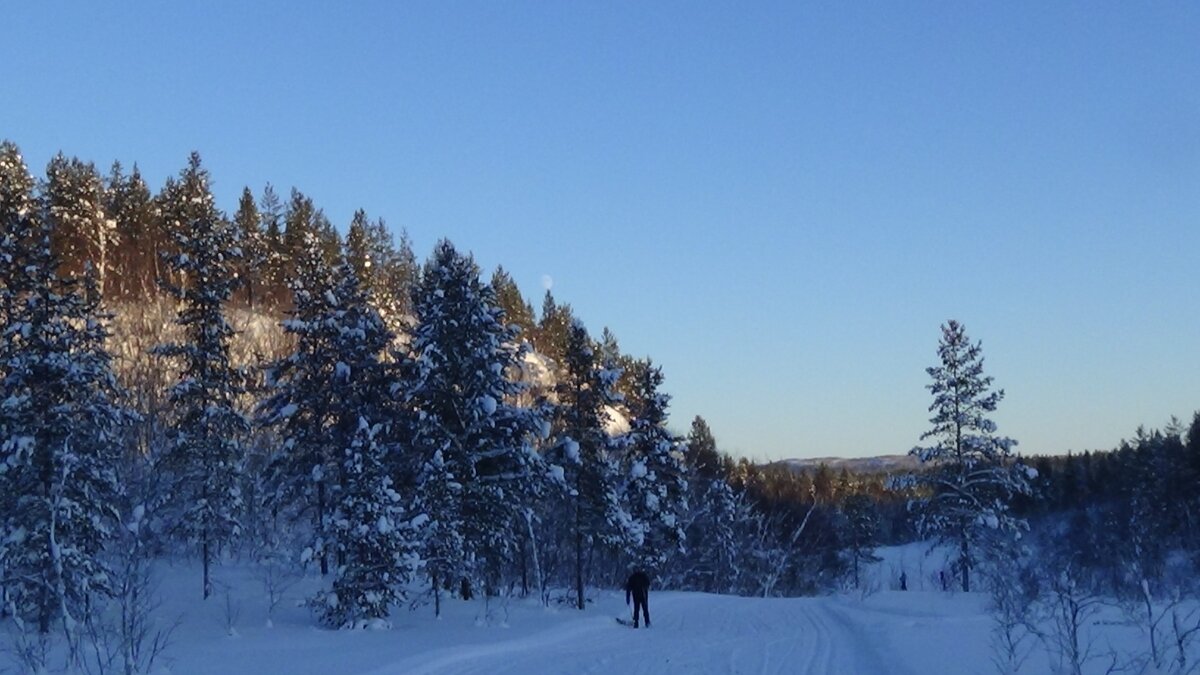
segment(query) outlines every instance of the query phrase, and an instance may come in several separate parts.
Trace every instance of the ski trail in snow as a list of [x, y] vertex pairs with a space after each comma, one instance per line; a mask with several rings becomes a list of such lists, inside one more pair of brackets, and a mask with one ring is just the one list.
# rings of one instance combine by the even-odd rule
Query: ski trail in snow
[[482, 644], [440, 649], [419, 654], [364, 675], [501, 675], [505, 674], [538, 675], [554, 673], [657, 675], [663, 673], [695, 673], [711, 675], [749, 675], [886, 673], [896, 671], [877, 652], [867, 629], [836, 609], [825, 598], [765, 599], [667, 593], [652, 597], [653, 628], [636, 630], [616, 624], [610, 615], [594, 613], [569, 620], [541, 632]]

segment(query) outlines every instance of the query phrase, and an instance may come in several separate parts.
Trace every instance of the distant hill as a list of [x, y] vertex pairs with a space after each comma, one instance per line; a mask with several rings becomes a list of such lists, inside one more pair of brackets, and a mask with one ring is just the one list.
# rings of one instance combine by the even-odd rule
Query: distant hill
[[919, 463], [916, 458], [906, 455], [882, 455], [874, 457], [848, 458], [829, 457], [788, 459], [770, 463], [770, 465], [784, 465], [795, 471], [812, 471], [822, 464], [827, 465], [831, 470], [839, 471], [844, 468], [851, 473], [882, 473], [908, 471], [914, 469]]

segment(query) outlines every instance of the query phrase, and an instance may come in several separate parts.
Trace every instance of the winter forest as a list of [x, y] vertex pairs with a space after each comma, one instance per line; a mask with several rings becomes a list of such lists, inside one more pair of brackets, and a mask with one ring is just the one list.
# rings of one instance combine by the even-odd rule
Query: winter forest
[[[981, 340], [955, 319], [929, 329], [929, 423], [904, 467], [875, 470], [759, 464], [723, 453], [705, 419], [670, 420], [667, 375], [650, 359], [624, 353], [613, 331], [587, 324], [548, 290], [536, 310], [504, 269], [480, 270], [463, 242], [440, 241], [423, 262], [407, 236], [359, 210], [350, 223], [332, 223], [308, 194], [247, 187], [228, 212], [216, 204], [199, 154], [157, 191], [119, 162], [104, 174], [93, 163], [60, 154], [37, 176], [8, 140], [0, 151], [0, 567], [5, 653], [15, 672], [167, 673], [175, 627], [157, 583], [165, 566], [185, 566], [193, 602], [230, 606], [231, 569], [270, 621], [297, 587], [311, 626], [337, 633], [388, 626], [400, 616], [467, 605], [481, 623], [496, 622], [514, 598], [551, 609], [595, 611], [635, 568], [649, 572], [655, 589], [765, 598], [873, 593], [917, 586], [917, 568], [888, 566], [886, 551], [912, 545], [939, 551], [946, 563], [924, 570], [938, 592], [985, 597], [994, 671], [1013, 672], [1042, 657], [1063, 672], [1196, 672], [1200, 611], [1200, 414], [1114, 440], [1111, 450], [1030, 457], [990, 419], [1005, 397], [985, 365]], [[1098, 616], [1137, 630], [1118, 650], [1095, 636]]]

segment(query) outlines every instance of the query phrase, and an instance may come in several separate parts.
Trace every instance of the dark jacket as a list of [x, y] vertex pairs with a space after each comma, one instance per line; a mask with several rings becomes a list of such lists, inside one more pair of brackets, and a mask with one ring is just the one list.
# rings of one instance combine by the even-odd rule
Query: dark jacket
[[631, 596], [643, 600], [648, 596], [648, 591], [650, 584], [649, 577], [643, 572], [637, 571], [629, 576], [624, 588], [626, 592], [626, 602], [629, 603]]

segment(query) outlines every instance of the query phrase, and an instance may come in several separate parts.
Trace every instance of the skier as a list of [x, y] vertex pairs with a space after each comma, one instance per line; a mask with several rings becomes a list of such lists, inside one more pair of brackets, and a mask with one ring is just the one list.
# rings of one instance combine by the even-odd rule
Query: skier
[[625, 585], [626, 597], [626, 602], [628, 606], [632, 596], [633, 606], [632, 626], [637, 629], [639, 623], [639, 606], [642, 611], [646, 627], [651, 627], [648, 606], [648, 592], [650, 584], [649, 578], [643, 571], [637, 570], [630, 575]]

